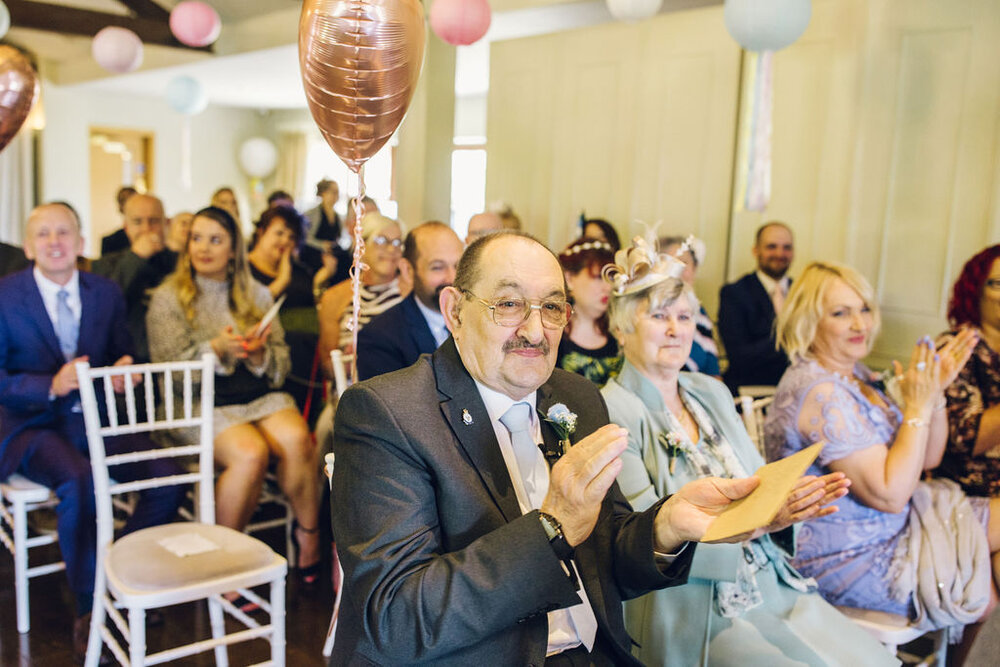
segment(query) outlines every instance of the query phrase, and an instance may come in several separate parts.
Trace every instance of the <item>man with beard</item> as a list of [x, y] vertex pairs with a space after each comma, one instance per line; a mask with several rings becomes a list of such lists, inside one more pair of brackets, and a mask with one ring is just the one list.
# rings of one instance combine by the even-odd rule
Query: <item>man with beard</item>
[[436, 220], [422, 224], [413, 229], [405, 238], [401, 271], [410, 271], [414, 289], [407, 298], [375, 318], [359, 332], [358, 353], [357, 359], [359, 378], [363, 380], [410, 366], [423, 354], [432, 352], [447, 339], [448, 333], [439, 304], [440, 292], [454, 281], [456, 269], [463, 250], [463, 245], [457, 234], [448, 226]]
[[730, 363], [723, 379], [735, 395], [741, 385], [776, 385], [788, 366], [788, 358], [775, 345], [774, 323], [790, 287], [791, 279], [786, 275], [794, 256], [793, 234], [790, 228], [782, 222], [771, 221], [758, 228], [753, 253], [757, 261], [757, 269], [721, 289], [718, 316], [718, 328]]

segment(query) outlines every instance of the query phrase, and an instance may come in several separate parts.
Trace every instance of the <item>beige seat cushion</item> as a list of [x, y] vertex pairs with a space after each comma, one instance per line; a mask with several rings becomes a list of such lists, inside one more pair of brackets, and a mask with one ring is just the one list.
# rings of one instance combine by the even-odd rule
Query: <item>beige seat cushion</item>
[[[231, 574], [254, 570], [274, 564], [276, 555], [266, 544], [242, 533], [223, 526], [181, 522], [148, 528], [126, 536], [115, 542], [108, 555], [108, 563], [121, 585], [137, 591], [154, 591], [184, 587]], [[179, 555], [163, 544], [174, 543], [213, 546], [211, 550], [189, 555]]]

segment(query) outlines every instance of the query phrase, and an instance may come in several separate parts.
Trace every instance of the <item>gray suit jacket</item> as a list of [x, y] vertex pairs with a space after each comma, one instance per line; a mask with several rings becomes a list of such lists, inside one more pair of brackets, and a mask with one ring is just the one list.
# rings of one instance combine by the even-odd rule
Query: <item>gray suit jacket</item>
[[[344, 593], [331, 665], [372, 664], [520, 665], [544, 663], [547, 640], [546, 612], [579, 603], [579, 596], [549, 544], [536, 512], [522, 515], [487, 412], [472, 379], [463, 366], [452, 338], [431, 356], [423, 356], [414, 366], [352, 386], [341, 399], [335, 420], [334, 449], [336, 460], [332, 497], [334, 535], [345, 574]], [[631, 641], [624, 628], [620, 602], [651, 590], [685, 582], [694, 548], [692, 544], [665, 573], [658, 568], [653, 556], [653, 521], [660, 502], [644, 513], [633, 513], [615, 484], [605, 499], [594, 533], [576, 549], [576, 564], [599, 623], [599, 632], [617, 664], [640, 664], [630, 656]], [[549, 381], [538, 390], [537, 408], [544, 415], [550, 405], [561, 401], [580, 416], [574, 442], [608, 422], [607, 409], [596, 387], [581, 377], [556, 369]], [[543, 421], [543, 436], [548, 443], [558, 439], [550, 425]]]

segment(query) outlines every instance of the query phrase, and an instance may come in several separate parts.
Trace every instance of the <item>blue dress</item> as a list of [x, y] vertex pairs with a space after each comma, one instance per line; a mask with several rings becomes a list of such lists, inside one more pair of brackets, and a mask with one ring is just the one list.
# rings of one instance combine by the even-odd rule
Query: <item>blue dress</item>
[[[911, 504], [899, 514], [885, 513], [860, 503], [850, 494], [837, 501], [839, 512], [806, 522], [800, 528], [793, 566], [804, 575], [815, 579], [823, 596], [834, 605], [875, 610], [911, 617], [914, 612], [912, 591], [895, 590], [893, 585], [911, 563], [903, 562], [907, 549], [899, 549], [900, 542], [909, 537]], [[892, 443], [902, 420], [902, 413], [890, 398], [873, 386], [886, 407], [875, 406], [847, 378], [827, 370], [814, 361], [799, 359], [787, 370], [779, 384], [765, 424], [765, 442], [767, 458], [772, 461], [785, 457], [822, 440], [827, 444], [807, 474], [821, 475], [830, 471], [829, 464], [871, 446]], [[853, 375], [867, 382], [872, 374], [864, 365], [856, 364]], [[984, 511], [983, 504], [970, 499], [978, 515]]]

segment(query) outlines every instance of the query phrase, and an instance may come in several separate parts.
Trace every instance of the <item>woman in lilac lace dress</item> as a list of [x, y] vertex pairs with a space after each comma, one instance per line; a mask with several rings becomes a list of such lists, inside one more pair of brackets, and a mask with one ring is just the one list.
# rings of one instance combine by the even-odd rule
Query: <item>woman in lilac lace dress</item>
[[823, 262], [809, 265], [790, 291], [777, 325], [778, 342], [794, 361], [780, 382], [765, 428], [768, 459], [782, 458], [819, 441], [826, 443], [810, 474], [844, 471], [852, 482], [851, 494], [837, 502], [841, 511], [802, 525], [794, 565], [802, 574], [815, 578], [824, 597], [837, 606], [881, 611], [908, 617], [913, 625], [927, 629], [962, 626], [977, 621], [996, 603], [989, 555], [1000, 547], [1000, 506], [992, 513], [990, 500], [966, 497], [953, 481], [920, 482], [922, 472], [939, 464], [947, 435], [942, 393], [963, 366], [976, 343], [975, 332], [962, 333], [936, 353], [929, 337], [918, 340], [905, 373], [897, 361], [894, 365], [902, 400], [899, 406], [879, 388], [871, 371], [860, 362], [869, 352], [880, 325], [873, 290], [861, 275], [847, 267]]

